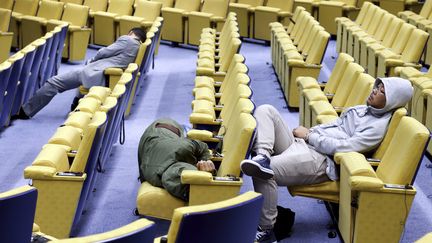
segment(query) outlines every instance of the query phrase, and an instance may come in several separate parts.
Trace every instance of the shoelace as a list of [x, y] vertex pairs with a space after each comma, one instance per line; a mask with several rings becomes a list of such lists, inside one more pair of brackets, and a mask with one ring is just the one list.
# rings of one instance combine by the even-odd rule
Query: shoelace
[[267, 238], [269, 234], [269, 230], [263, 230], [260, 228], [259, 228], [255, 238], [256, 241], [260, 242], [262, 240]]

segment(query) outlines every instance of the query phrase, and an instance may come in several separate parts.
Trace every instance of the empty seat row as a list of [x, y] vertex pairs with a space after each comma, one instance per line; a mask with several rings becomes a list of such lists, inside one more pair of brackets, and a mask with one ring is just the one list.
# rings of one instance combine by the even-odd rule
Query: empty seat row
[[0, 127], [9, 126], [11, 116], [18, 114], [20, 108], [35, 92], [38, 88], [42, 86], [47, 79], [57, 74], [58, 68], [60, 64], [63, 45], [67, 31], [67, 25], [60, 27], [56, 27], [53, 31], [49, 32], [43, 37], [34, 41], [23, 49], [7, 59], [6, 61], [0, 64], [0, 75], [2, 82], [0, 86], [1, 99], [0, 104], [1, 115], [0, 116]]
[[345, 109], [350, 107], [363, 104], [372, 90], [375, 78], [368, 74], [364, 73], [364, 69], [358, 64], [353, 61], [352, 57], [346, 54], [342, 53], [339, 57], [329, 79], [325, 84], [321, 85], [314, 78], [308, 77], [301, 77], [297, 79], [300, 96], [300, 104], [301, 104], [299, 117], [300, 119], [300, 124], [306, 127], [310, 127], [336, 119]]
[[321, 69], [321, 64], [330, 38], [330, 34], [326, 32], [312, 16], [302, 8], [298, 7], [294, 13], [295, 25], [287, 30], [279, 23], [271, 23], [272, 37], [272, 59], [276, 74], [280, 83], [289, 107], [299, 107], [299, 93], [295, 82], [298, 77], [303, 76], [308, 76], [317, 78]]
[[[412, 101], [408, 105], [408, 111], [410, 115], [430, 129], [432, 129], [432, 74], [430, 68], [428, 72], [424, 73], [412, 67], [401, 67], [396, 69], [396, 73], [401, 77], [410, 80], [413, 86], [414, 90]], [[428, 145], [428, 150], [429, 154], [432, 154], [432, 145]]]
[[355, 61], [361, 64], [367, 71], [371, 75], [375, 77], [394, 76], [394, 68], [398, 66], [412, 66], [420, 68], [419, 62], [429, 35], [424, 31], [417, 29], [413, 26], [406, 23], [371, 3], [365, 2], [355, 23], [345, 18], [337, 19], [338, 25], [338, 38], [337, 43], [338, 51], [347, 53], [354, 57]]
[[214, 78], [216, 80], [221, 81], [226, 74], [234, 55], [240, 51], [242, 41], [239, 38], [238, 29], [235, 15], [234, 13], [230, 13], [220, 33], [215, 29], [207, 28], [203, 29], [201, 35], [198, 55], [196, 75], [199, 76], [206, 76]]
[[[432, 24], [431, 17], [432, 17], [430, 13], [432, 9], [432, 2], [430, 1], [426, 1], [419, 14], [415, 14], [414, 12], [410, 11], [405, 11], [398, 13], [398, 16], [407, 22], [426, 32], [430, 35], [432, 34]], [[432, 42], [428, 40], [427, 46], [425, 50], [425, 52], [422, 58], [425, 64], [430, 65], [432, 64]]]
[[133, 83], [138, 72], [138, 65], [130, 64], [127, 70], [113, 89], [98, 86], [92, 87], [87, 95], [79, 101], [78, 105], [65, 121], [57, 130], [32, 163], [24, 171], [24, 177], [33, 181], [33, 185], [39, 190], [39, 196], [35, 220], [47, 234], [60, 238], [68, 237], [72, 228], [77, 225], [90, 195], [93, 190], [98, 173], [102, 171], [112, 147], [118, 136], [122, 119], [127, 106], [128, 98], [132, 91]]

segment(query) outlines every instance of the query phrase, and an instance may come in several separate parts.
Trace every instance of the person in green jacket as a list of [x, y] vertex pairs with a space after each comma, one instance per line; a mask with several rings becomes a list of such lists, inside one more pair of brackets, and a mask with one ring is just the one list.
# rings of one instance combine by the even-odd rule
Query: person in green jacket
[[183, 170], [195, 170], [206, 171], [214, 173], [216, 171], [213, 162], [209, 160], [211, 156], [207, 144], [200, 141], [189, 139], [184, 136], [183, 129], [177, 122], [171, 119], [158, 119], [151, 124], [144, 132], [140, 140], [138, 151], [138, 161], [140, 173], [140, 182], [146, 181], [155, 186], [164, 188], [172, 195], [185, 201], [189, 199], [189, 185], [181, 184], [181, 174]]

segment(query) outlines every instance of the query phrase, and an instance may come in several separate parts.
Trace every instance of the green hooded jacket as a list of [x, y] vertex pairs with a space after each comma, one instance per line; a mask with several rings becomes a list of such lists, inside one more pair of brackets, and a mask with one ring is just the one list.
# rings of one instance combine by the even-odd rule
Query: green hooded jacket
[[[192, 140], [184, 137], [183, 129], [176, 121], [169, 119], [158, 119], [149, 126], [145, 131], [140, 140], [138, 151], [138, 160], [140, 172], [140, 178], [141, 182], [146, 181], [155, 186], [164, 188], [173, 195], [187, 201], [188, 195], [188, 185], [181, 185], [181, 173], [184, 169], [193, 170], [197, 170], [196, 165], [198, 161], [211, 159], [207, 144], [200, 141]], [[171, 125], [179, 129], [180, 137], [171, 130], [161, 127], [155, 127], [159, 123]]]

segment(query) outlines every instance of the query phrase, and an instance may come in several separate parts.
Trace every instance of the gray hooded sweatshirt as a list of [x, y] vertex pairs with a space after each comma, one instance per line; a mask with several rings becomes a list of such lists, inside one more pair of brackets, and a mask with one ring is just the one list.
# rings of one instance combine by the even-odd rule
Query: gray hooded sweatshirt
[[384, 108], [380, 109], [365, 105], [351, 107], [344, 111], [338, 119], [331, 123], [311, 127], [308, 142], [317, 152], [327, 155], [327, 175], [332, 180], [338, 180], [338, 174], [335, 169], [335, 164], [331, 157], [338, 152], [348, 152], [352, 151], [364, 153], [374, 150], [381, 142], [386, 132], [388, 124], [395, 109], [405, 106], [412, 96], [413, 89], [409, 81], [401, 78], [393, 77], [388, 78], [380, 78], [375, 81], [374, 89], [382, 82], [385, 90], [386, 102]]

